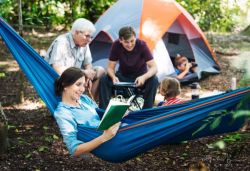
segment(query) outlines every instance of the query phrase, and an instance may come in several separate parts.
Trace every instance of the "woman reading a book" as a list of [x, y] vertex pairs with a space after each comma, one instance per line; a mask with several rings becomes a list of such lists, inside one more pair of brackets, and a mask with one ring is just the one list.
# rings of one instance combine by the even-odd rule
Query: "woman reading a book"
[[83, 95], [85, 89], [86, 81], [85, 75], [82, 70], [74, 67], [71, 67], [64, 71], [60, 77], [55, 81], [55, 92], [57, 96], [61, 96], [62, 98], [57, 107], [54, 113], [54, 116], [59, 127], [65, 143], [71, 155], [78, 156], [84, 153], [88, 153], [103, 143], [109, 140], [115, 136], [120, 125], [120, 122], [112, 126], [108, 129], [104, 131], [102, 135], [88, 142], [83, 142], [77, 139], [77, 125], [83, 125], [89, 128], [97, 128], [100, 122], [100, 118], [95, 109], [98, 107], [96, 103], [86, 95]]

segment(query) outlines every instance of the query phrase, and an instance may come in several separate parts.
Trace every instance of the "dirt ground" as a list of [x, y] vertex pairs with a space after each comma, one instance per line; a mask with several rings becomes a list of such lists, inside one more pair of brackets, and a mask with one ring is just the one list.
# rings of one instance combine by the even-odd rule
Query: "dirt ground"
[[[20, 79], [22, 75], [17, 65], [2, 42], [0, 40], [0, 101], [3, 105], [4, 112], [8, 120], [8, 134], [10, 146], [5, 154], [0, 155], [0, 170], [3, 171], [37, 170], [35, 171], [52, 170], [177, 170], [175, 171], [187, 170], [193, 166], [197, 166], [200, 164], [211, 170], [250, 170], [250, 131], [241, 132], [237, 132], [210, 137], [206, 137], [178, 144], [174, 144], [161, 146], [140, 155], [135, 158], [123, 163], [116, 164], [103, 161], [90, 154], [80, 158], [74, 158], [69, 155], [62, 141], [62, 139], [55, 121], [49, 112], [44, 106], [31, 85], [27, 81], [24, 77], [24, 102], [19, 105], [17, 101], [19, 95]], [[200, 81], [202, 92], [210, 92], [215, 90], [224, 91], [230, 87], [232, 77], [236, 77], [239, 83], [246, 70], [234, 68], [230, 62], [232, 55], [237, 58], [241, 52], [237, 50], [235, 54], [218, 53], [217, 56], [221, 65], [221, 74], [210, 76]], [[39, 48], [36, 45], [38, 39], [27, 37], [28, 41], [35, 46], [36, 50], [46, 49], [50, 43], [42, 42]], [[225, 149], [215, 148], [211, 148], [211, 144], [219, 141], [222, 140], [226, 143]], [[190, 90], [187, 86], [182, 88], [184, 94], [190, 95]]]

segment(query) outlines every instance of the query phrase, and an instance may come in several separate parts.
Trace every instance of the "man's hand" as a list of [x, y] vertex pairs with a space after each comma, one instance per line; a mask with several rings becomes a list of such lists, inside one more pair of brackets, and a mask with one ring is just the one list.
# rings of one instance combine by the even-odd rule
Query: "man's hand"
[[96, 75], [96, 71], [95, 71], [92, 69], [87, 69], [83, 70], [83, 71], [88, 79], [93, 80], [94, 79]]
[[114, 76], [116, 77], [112, 78], [113, 85], [115, 83], [116, 83], [120, 82], [119, 81], [118, 77]]
[[144, 76], [143, 75], [138, 77], [137, 77], [135, 81], [136, 85], [136, 87], [140, 87], [143, 86], [146, 80]]
[[86, 82], [86, 89], [90, 92], [92, 88], [92, 83], [93, 85], [92, 80], [88, 79], [87, 79]]

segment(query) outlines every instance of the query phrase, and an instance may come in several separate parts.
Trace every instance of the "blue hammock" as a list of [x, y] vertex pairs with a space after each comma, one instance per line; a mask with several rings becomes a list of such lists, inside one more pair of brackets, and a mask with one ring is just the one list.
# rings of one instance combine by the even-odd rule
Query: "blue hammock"
[[[238, 130], [244, 123], [247, 118], [247, 113], [249, 116], [250, 98], [250, 87], [246, 87], [218, 95], [184, 103], [163, 107], [154, 108], [130, 113], [123, 121], [129, 124], [121, 128], [114, 138], [95, 149], [92, 153], [102, 159], [111, 162], [122, 162], [130, 159], [146, 151], [162, 144], [173, 143], [211, 135], [234, 131]], [[52, 114], [59, 100], [54, 93], [53, 84], [58, 75], [36, 51], [28, 44], [0, 17], [0, 35], [25, 74], [40, 96], [46, 104]], [[93, 129], [91, 129], [78, 126], [78, 138], [86, 142], [91, 140], [103, 133]], [[103, 110], [98, 110], [101, 117]]]

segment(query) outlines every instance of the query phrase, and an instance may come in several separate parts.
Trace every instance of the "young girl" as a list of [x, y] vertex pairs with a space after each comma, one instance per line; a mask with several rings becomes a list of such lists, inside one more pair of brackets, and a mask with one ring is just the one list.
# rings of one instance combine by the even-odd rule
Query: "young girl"
[[160, 85], [160, 93], [163, 97], [164, 95], [164, 103], [163, 101], [162, 106], [170, 105], [171, 104], [182, 103], [183, 101], [182, 99], [178, 98], [178, 96], [180, 93], [181, 92], [180, 85], [179, 81], [177, 79], [169, 77], [168, 77], [163, 80], [162, 81]]
[[100, 118], [95, 109], [97, 105], [94, 101], [87, 96], [82, 94], [85, 90], [86, 80], [85, 76], [81, 69], [72, 67], [65, 70], [62, 74], [55, 82], [55, 89], [56, 95], [61, 96], [62, 98], [54, 112], [54, 116], [58, 124], [65, 143], [71, 155], [79, 156], [80, 155], [91, 151], [103, 143], [109, 140], [115, 136], [119, 127], [120, 123], [115, 124], [108, 129], [104, 131], [102, 135], [88, 142], [83, 142], [77, 139], [77, 125], [83, 125], [89, 128], [97, 128], [100, 122]]

